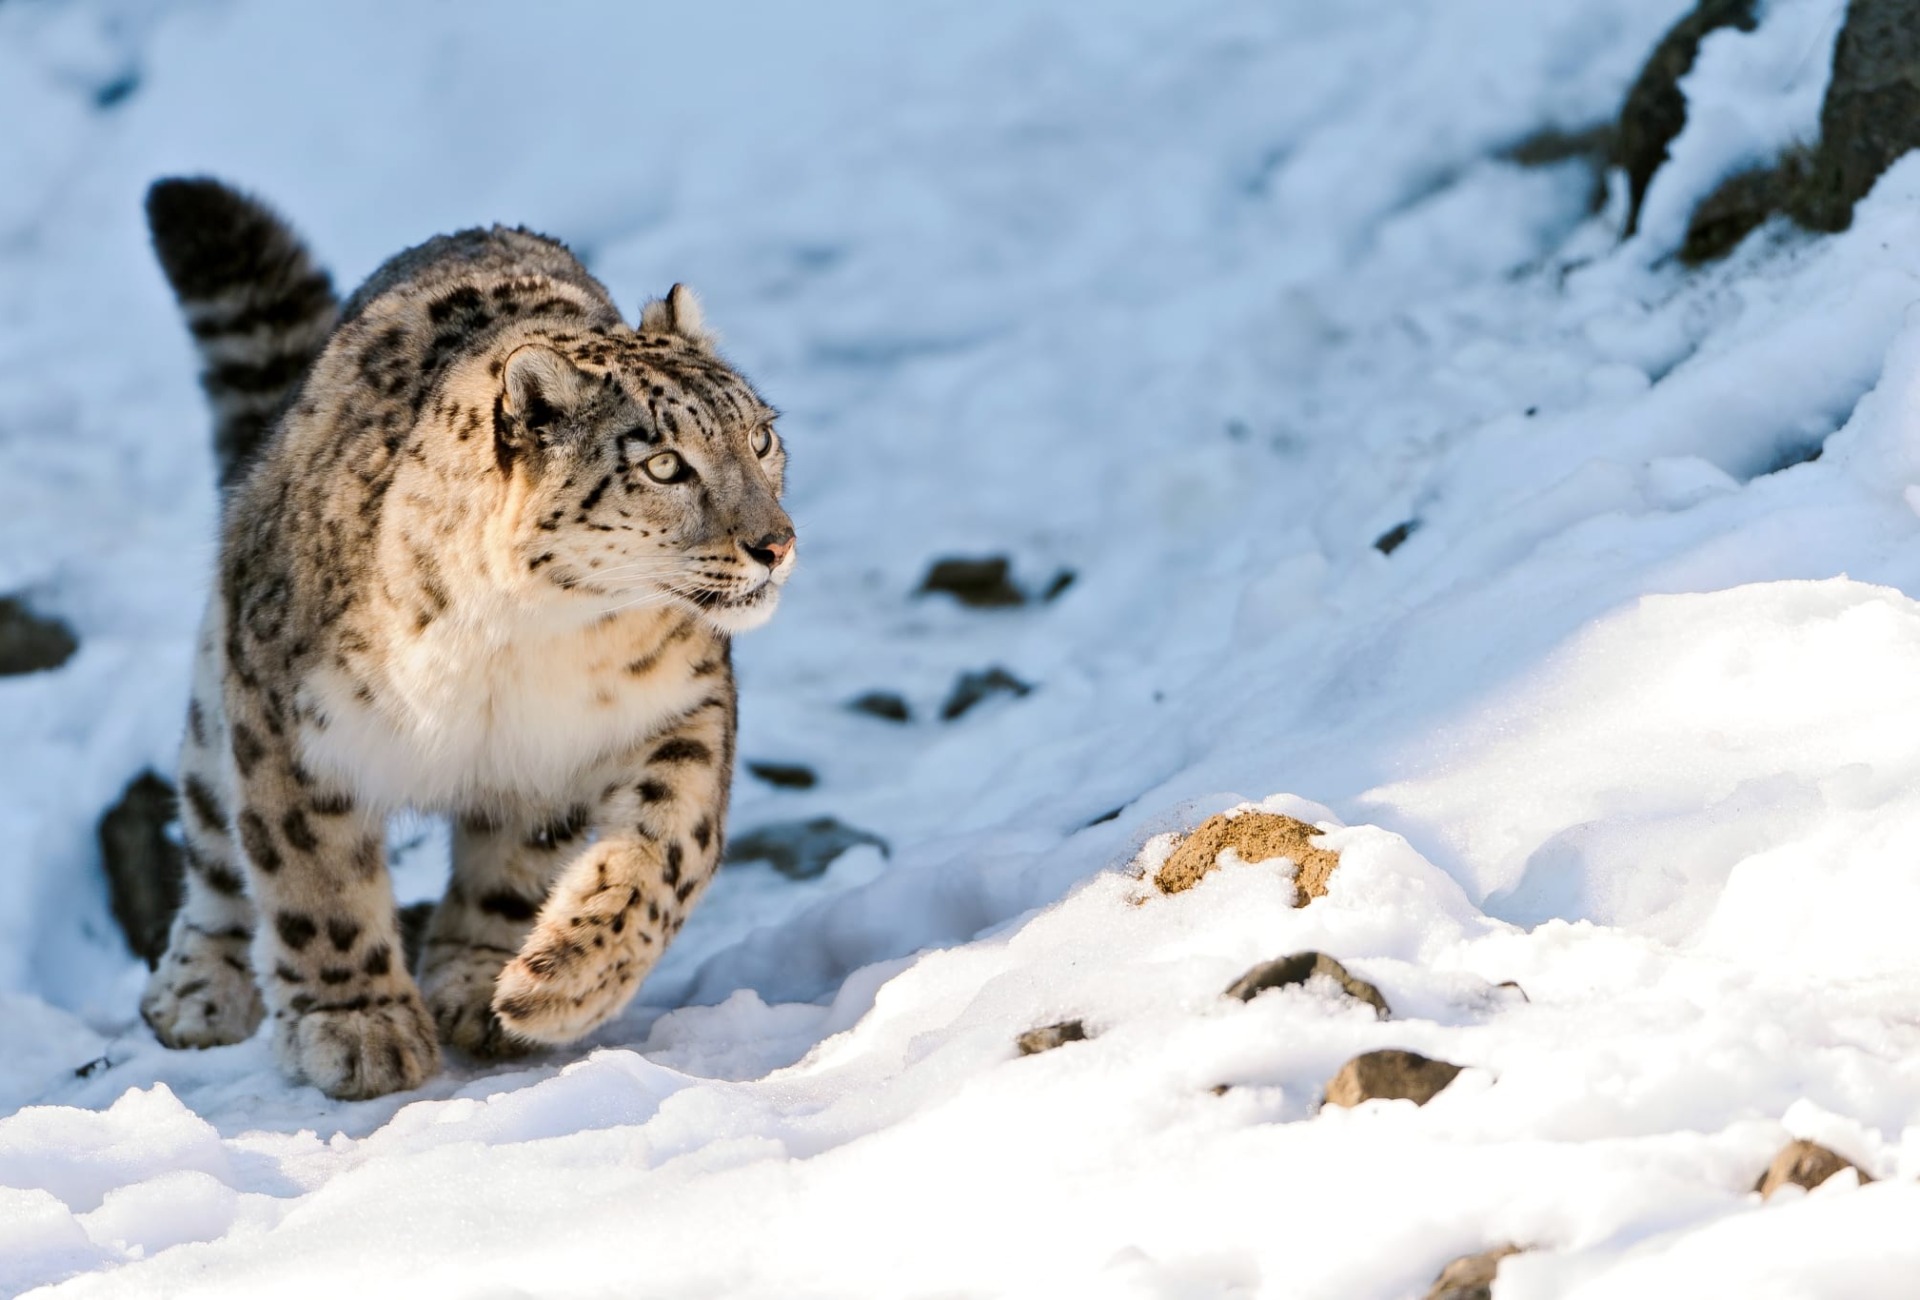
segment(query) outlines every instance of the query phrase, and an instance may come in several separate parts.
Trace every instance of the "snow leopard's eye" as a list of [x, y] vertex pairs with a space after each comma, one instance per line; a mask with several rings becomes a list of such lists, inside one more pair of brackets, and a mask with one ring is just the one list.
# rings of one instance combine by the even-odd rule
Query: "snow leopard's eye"
[[763, 425], [757, 427], [750, 436], [750, 445], [756, 457], [763, 458], [769, 454], [774, 444], [774, 435], [770, 426]]
[[642, 462], [642, 467], [649, 477], [662, 484], [679, 482], [691, 477], [692, 471], [680, 455], [672, 451], [663, 451]]

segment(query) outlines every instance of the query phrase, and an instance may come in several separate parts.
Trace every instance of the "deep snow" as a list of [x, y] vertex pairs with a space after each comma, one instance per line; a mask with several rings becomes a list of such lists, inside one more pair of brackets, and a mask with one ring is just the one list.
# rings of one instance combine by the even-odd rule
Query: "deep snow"
[[[0, 1293], [769, 1296], [1415, 1297], [1449, 1257], [1515, 1240], [1497, 1296], [1901, 1296], [1920, 1272], [1920, 958], [1910, 938], [1920, 892], [1920, 576], [1920, 159], [1896, 166], [1838, 237], [1767, 226], [1714, 268], [1673, 263], [1687, 212], [1720, 178], [1813, 131], [1840, 0], [1772, 0], [1757, 31], [1710, 36], [1686, 86], [1696, 112], [1626, 244], [1619, 178], [1596, 214], [1584, 163], [1525, 169], [1502, 157], [1532, 133], [1605, 120], [1683, 0], [1384, 0], [1077, 4], [387, 5], [16, 0], [0, 24], [0, 584], [71, 620], [84, 645], [66, 668], [0, 685]], [[94, 862], [93, 821], [144, 763], [170, 770], [213, 526], [212, 474], [186, 340], [142, 241], [140, 191], [169, 170], [211, 171], [257, 188], [298, 222], [344, 285], [427, 233], [484, 220], [526, 221], [573, 241], [629, 310], [676, 279], [698, 286], [731, 354], [784, 411], [803, 566], [775, 623], [741, 641], [744, 758], [808, 763], [822, 780], [801, 793], [739, 778], [733, 828], [829, 813], [886, 838], [800, 884], [757, 864], [729, 868], [631, 1011], [584, 1046], [503, 1070], [457, 1064], [420, 1094], [345, 1106], [281, 1081], [263, 1044], [169, 1054], [134, 1012], [143, 971], [114, 934]], [[1344, 859], [1327, 897], [1296, 911], [1284, 870], [1237, 866], [1167, 899], [1135, 879], [1136, 854], [1216, 810], [1263, 799], [1328, 826]], [[1318, 1091], [1345, 1058], [1372, 1046], [1408, 1047], [1471, 1067], [1433, 1102], [1317, 1111]], [[910, 594], [932, 558], [1001, 551], [1024, 583], [1078, 574], [1055, 602], [988, 613]], [[1232, 1003], [1219, 993], [1251, 963], [1305, 947], [1330, 951], [1389, 997], [1390, 1021], [1307, 989]], [[1875, 1177], [1757, 1201], [1750, 1186], [1789, 1134], [1826, 1141]], [[936, 720], [955, 675], [998, 663], [1036, 688]], [[401, 827], [408, 897], [432, 891], [445, 849], [429, 828]], [[1072, 1016], [1093, 1039], [1020, 1060], [1019, 1032]], [[844, 709], [868, 689], [900, 691], [916, 716], [903, 727]]]

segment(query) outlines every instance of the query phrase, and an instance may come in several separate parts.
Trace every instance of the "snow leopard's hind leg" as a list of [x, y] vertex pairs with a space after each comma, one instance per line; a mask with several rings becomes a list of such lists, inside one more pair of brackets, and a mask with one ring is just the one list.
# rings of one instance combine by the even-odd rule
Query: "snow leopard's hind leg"
[[232, 830], [233, 803], [225, 756], [229, 744], [213, 642], [217, 613], [211, 618], [198, 655], [193, 695], [180, 757], [181, 819], [185, 842], [184, 900], [170, 932], [167, 948], [151, 976], [141, 1002], [142, 1015], [164, 1045], [175, 1048], [219, 1046], [243, 1041], [256, 1032], [265, 1010], [248, 954], [255, 920]]

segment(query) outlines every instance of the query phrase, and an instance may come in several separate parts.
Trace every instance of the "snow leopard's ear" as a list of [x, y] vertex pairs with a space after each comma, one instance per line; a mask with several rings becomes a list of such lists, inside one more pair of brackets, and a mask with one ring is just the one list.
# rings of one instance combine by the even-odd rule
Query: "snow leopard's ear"
[[702, 309], [692, 290], [683, 284], [674, 284], [664, 299], [650, 300], [642, 309], [640, 328], [642, 332], [676, 334], [702, 348], [711, 349], [715, 341], [704, 320]]
[[576, 368], [565, 356], [537, 342], [516, 348], [507, 358], [504, 369], [502, 395], [504, 410], [524, 429], [539, 436], [585, 404], [596, 392], [593, 380]]

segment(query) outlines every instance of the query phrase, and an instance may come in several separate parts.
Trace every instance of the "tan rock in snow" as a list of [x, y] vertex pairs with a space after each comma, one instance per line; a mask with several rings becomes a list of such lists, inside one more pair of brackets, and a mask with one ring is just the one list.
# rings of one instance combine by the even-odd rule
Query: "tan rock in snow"
[[1285, 815], [1249, 810], [1233, 816], [1222, 814], [1209, 818], [1180, 842], [1154, 879], [1162, 893], [1178, 893], [1190, 888], [1215, 868], [1220, 852], [1233, 847], [1241, 861], [1251, 864], [1284, 857], [1296, 864], [1296, 906], [1326, 894], [1329, 878], [1339, 862], [1339, 854], [1311, 845], [1311, 839], [1323, 833], [1317, 827]]

